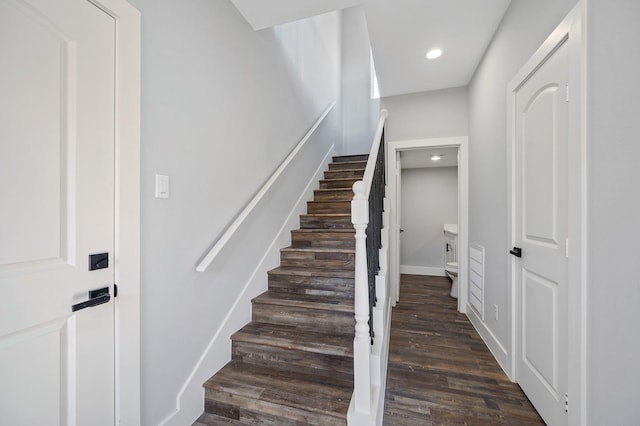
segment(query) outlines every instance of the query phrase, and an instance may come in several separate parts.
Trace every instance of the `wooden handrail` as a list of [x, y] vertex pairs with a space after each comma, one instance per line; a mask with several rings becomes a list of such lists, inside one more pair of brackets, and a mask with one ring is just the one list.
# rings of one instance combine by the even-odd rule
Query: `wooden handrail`
[[246, 204], [244, 208], [229, 225], [221, 236], [214, 242], [212, 246], [196, 267], [196, 271], [204, 273], [215, 258], [229, 241], [251, 212], [270, 189], [296, 155], [302, 148], [325, 118], [337, 103], [334, 101], [328, 106], [314, 124], [266, 182], [250, 201]]

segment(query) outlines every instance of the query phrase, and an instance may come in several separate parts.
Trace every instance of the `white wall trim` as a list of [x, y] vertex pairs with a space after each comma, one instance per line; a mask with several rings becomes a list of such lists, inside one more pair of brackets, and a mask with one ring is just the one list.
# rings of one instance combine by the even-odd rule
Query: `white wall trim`
[[201, 272], [205, 272], [209, 266], [229, 241], [258, 204], [263, 197], [267, 194], [276, 181], [293, 160], [297, 154], [311, 137], [316, 130], [336, 104], [334, 100], [324, 111], [308, 131], [256, 194], [227, 228], [220, 238], [216, 240], [203, 258], [196, 267], [196, 271]]
[[[569, 114], [569, 133], [568, 201], [570, 251], [568, 262], [568, 360], [568, 391], [570, 395], [572, 408], [568, 415], [568, 424], [575, 425], [587, 424], [586, 398], [587, 386], [586, 374], [587, 356], [586, 350], [587, 322], [586, 264], [587, 256], [587, 209], [586, 94], [586, 48], [585, 25], [586, 1], [581, 0], [507, 85], [507, 169], [509, 173], [507, 181], [507, 193], [508, 247], [512, 247], [515, 240], [515, 140], [514, 132], [515, 92], [540, 65], [566, 38], [569, 49], [569, 83], [570, 91]], [[509, 321], [508, 328], [511, 370], [510, 377], [517, 381], [516, 356], [516, 321], [517, 315], [516, 308], [515, 269], [513, 260], [507, 263], [507, 276], [511, 283], [508, 287], [508, 301]]]
[[299, 225], [299, 215], [306, 211], [306, 201], [313, 198], [313, 192], [331, 160], [332, 156], [336, 154], [334, 145], [332, 145], [309, 180], [304, 190], [301, 194], [258, 264], [245, 284], [220, 325], [213, 335], [176, 397], [176, 409], [159, 424], [163, 426], [181, 426], [185, 424], [190, 424], [203, 412], [204, 394], [203, 383], [231, 360], [231, 336], [251, 320], [251, 300], [260, 293], [266, 290], [264, 283], [267, 272], [277, 266], [280, 258], [280, 249], [290, 243], [290, 231]]
[[[398, 152], [406, 150], [418, 149], [430, 147], [459, 147], [458, 174], [458, 218], [459, 232], [458, 239], [459, 287], [458, 310], [464, 313], [467, 309], [468, 285], [468, 264], [469, 244], [468, 233], [469, 213], [468, 209], [469, 201], [468, 178], [469, 174], [468, 155], [468, 136], [449, 137], [405, 140], [389, 141], [387, 148], [387, 169], [388, 177], [394, 177], [398, 174], [396, 157]], [[400, 272], [400, 265], [394, 264], [400, 260], [394, 251], [399, 250], [398, 241], [399, 229], [392, 229], [390, 234], [391, 260], [390, 270], [393, 274], [390, 278], [391, 288], [400, 289], [399, 276], [394, 276], [396, 271]], [[387, 186], [390, 193], [388, 197], [391, 202], [391, 224], [398, 224], [396, 215], [399, 210], [396, 204], [398, 199], [394, 182], [388, 178], [387, 181], [393, 183]]]
[[498, 362], [500, 366], [507, 375], [511, 381], [515, 381], [515, 379], [511, 373], [511, 369], [509, 367], [510, 363], [510, 359], [508, 351], [500, 342], [495, 335], [486, 325], [471, 306], [469, 304], [466, 314], [472, 324]]
[[139, 11], [125, 0], [89, 0], [96, 6], [114, 18], [116, 24], [115, 125], [115, 282], [118, 286], [118, 296], [115, 300], [115, 411], [116, 423], [120, 425], [139, 425], [141, 420], [140, 367], [140, 162], [140, 65], [141, 21]]
[[413, 266], [411, 265], [400, 265], [400, 273], [403, 274], [421, 275], [428, 276], [434, 276], [445, 277], [446, 275], [444, 268], [440, 267]]

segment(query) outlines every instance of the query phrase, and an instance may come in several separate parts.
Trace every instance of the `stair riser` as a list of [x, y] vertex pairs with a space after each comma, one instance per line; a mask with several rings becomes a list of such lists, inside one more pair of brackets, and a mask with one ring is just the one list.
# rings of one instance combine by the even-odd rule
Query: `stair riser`
[[314, 191], [314, 202], [335, 201], [347, 201], [349, 202], [353, 199], [354, 195], [353, 191], [349, 189], [350, 190], [346, 190], [320, 191]]
[[339, 297], [353, 299], [354, 295], [353, 287], [339, 287], [327, 288], [307, 286], [300, 286], [289, 283], [269, 283], [269, 289], [284, 293], [302, 294], [318, 296]]
[[286, 267], [300, 267], [321, 268], [354, 270], [355, 266], [355, 255], [352, 253], [303, 252], [294, 251], [281, 251], [281, 266]]
[[311, 309], [303, 307], [287, 306], [258, 303], [253, 303], [252, 317], [254, 321], [295, 326], [301, 329], [331, 333], [342, 334], [354, 334], [355, 321], [353, 313], [347, 312], [339, 312], [320, 309]]
[[275, 275], [270, 275], [268, 281], [269, 289], [281, 292], [301, 294], [336, 296], [349, 298], [353, 298], [354, 288], [354, 279], [322, 277], [308, 277]]
[[362, 154], [358, 155], [352, 155], [336, 156], [332, 157], [332, 163], [351, 162], [360, 161], [364, 161], [365, 163], [368, 159], [368, 155], [366, 154]]
[[354, 178], [360, 180], [361, 180], [364, 174], [364, 169], [360, 169], [358, 170], [329, 170], [324, 172], [324, 178], [327, 179]]
[[292, 240], [292, 247], [297, 247], [301, 248], [308, 247], [330, 247], [355, 249], [355, 240], [354, 233], [342, 232], [328, 232], [324, 233], [316, 232], [312, 233], [294, 232], [291, 234]]
[[352, 224], [350, 216], [342, 217], [326, 217], [308, 216], [302, 215], [300, 218], [300, 225], [302, 229], [353, 229], [353, 224]]
[[230, 394], [223, 391], [216, 391], [205, 389], [205, 411], [209, 413], [220, 412], [228, 412], [244, 424], [266, 426], [298, 426], [304, 424], [312, 425], [345, 426], [347, 421], [317, 413], [309, 412], [292, 407], [287, 407], [258, 399], [258, 394], [255, 399], [247, 397]]
[[366, 161], [360, 161], [356, 162], [336, 162], [329, 164], [329, 171], [340, 170], [364, 169], [366, 168]]
[[327, 180], [321, 180], [319, 186], [320, 189], [337, 189], [352, 188], [354, 183], [361, 179], [355, 178], [349, 179]]
[[307, 213], [310, 214], [351, 214], [351, 201], [338, 201], [336, 202], [307, 202]]
[[287, 371], [304, 371], [329, 377], [337, 373], [351, 377], [353, 370], [353, 358], [347, 355], [339, 355], [315, 353], [292, 349], [274, 347], [252, 343], [234, 341], [232, 347], [232, 356], [234, 360], [242, 361], [244, 363], [271, 367]]

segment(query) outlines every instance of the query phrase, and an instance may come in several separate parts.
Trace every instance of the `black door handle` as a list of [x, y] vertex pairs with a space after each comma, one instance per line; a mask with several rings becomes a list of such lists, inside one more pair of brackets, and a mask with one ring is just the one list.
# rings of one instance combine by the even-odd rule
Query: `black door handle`
[[109, 287], [105, 287], [100, 289], [89, 291], [89, 300], [76, 304], [72, 305], [72, 312], [74, 312], [90, 307], [96, 306], [102, 304], [108, 303], [111, 297], [109, 293]]
[[522, 256], [522, 249], [518, 247], [514, 247], [512, 248], [514, 249], [510, 250], [510, 254], [511, 254], [519, 258], [523, 257]]

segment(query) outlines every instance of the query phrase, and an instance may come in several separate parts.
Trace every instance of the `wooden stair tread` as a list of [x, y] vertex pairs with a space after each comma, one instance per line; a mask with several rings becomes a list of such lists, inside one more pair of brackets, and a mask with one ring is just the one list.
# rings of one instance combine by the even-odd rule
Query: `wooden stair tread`
[[313, 421], [313, 414], [331, 417], [346, 421], [346, 416], [353, 390], [351, 378], [345, 375], [336, 375], [330, 378], [301, 372], [292, 372], [232, 361], [204, 384], [206, 398], [219, 400], [226, 396], [230, 397], [224, 403], [234, 402], [239, 405], [248, 400], [248, 409], [298, 420], [303, 424], [323, 424], [321, 419]]
[[331, 247], [314, 246], [306, 247], [300, 247], [290, 246], [281, 249], [281, 252], [306, 252], [329, 253], [340, 253], [355, 254], [355, 248]]
[[303, 214], [299, 216], [312, 217], [333, 218], [348, 218], [352, 217], [350, 213], [315, 213], [311, 214]]
[[367, 161], [369, 156], [368, 154], [354, 154], [350, 155], [333, 156], [331, 160], [335, 163], [340, 163], [358, 161]]
[[313, 353], [353, 357], [353, 337], [346, 335], [338, 335], [306, 330], [301, 330], [294, 326], [256, 322], [252, 321], [232, 336], [233, 341], [243, 342], [303, 351]]
[[300, 268], [282, 267], [278, 267], [268, 271], [268, 275], [284, 275], [307, 276], [313, 276], [335, 278], [343, 278], [354, 279], [354, 271], [334, 269], [318, 268]]
[[210, 426], [237, 425], [241, 426], [246, 424], [239, 420], [232, 419], [230, 418], [204, 412], [192, 426]]
[[301, 229], [293, 230], [292, 233], [334, 233], [351, 234], [355, 234], [355, 229], [351, 228], [352, 229], [338, 228], [330, 228], [326, 229], [322, 228], [303, 228]]
[[343, 297], [323, 295], [305, 294], [300, 293], [280, 292], [269, 290], [253, 299], [253, 303], [259, 303], [269, 305], [290, 306], [302, 308], [327, 310], [339, 312], [353, 312], [354, 308], [354, 303], [352, 299]]

